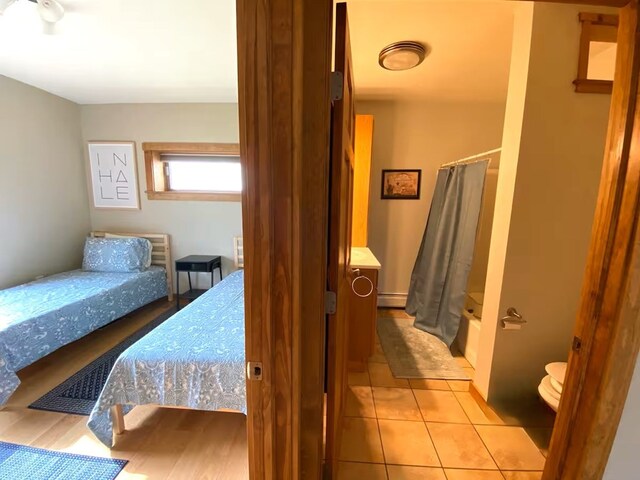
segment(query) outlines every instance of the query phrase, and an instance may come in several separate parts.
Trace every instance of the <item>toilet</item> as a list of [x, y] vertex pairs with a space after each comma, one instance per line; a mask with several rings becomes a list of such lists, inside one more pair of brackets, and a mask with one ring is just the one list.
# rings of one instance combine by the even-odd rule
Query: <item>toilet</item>
[[538, 387], [538, 391], [541, 398], [557, 413], [566, 373], [567, 363], [565, 362], [554, 362], [546, 365], [545, 368], [547, 375], [542, 380]]

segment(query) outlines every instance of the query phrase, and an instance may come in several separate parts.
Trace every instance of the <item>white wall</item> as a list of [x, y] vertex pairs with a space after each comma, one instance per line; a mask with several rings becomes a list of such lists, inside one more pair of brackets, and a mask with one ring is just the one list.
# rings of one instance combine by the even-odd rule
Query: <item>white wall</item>
[[79, 107], [73, 103], [43, 91], [0, 75], [0, 227], [2, 234], [0, 261], [0, 289], [28, 281], [37, 276], [51, 274], [80, 267], [83, 241], [90, 228], [85, 174], [83, 164]]
[[[597, 195], [609, 112], [610, 95], [575, 94], [572, 82], [576, 75], [580, 32], [578, 12], [591, 10], [582, 6], [537, 3], [520, 7], [528, 16], [514, 30], [519, 47], [514, 43], [513, 56], [519, 58], [513, 78], [518, 85], [510, 86], [508, 115], [505, 127], [505, 142], [498, 185], [498, 201], [492, 239], [480, 352], [475, 382], [481, 392], [493, 399], [509, 397], [534, 396], [547, 362], [567, 360], [575, 323]], [[498, 320], [510, 306], [516, 307], [529, 323], [521, 331], [506, 331], [496, 327]], [[528, 62], [524, 62], [528, 41], [531, 47]], [[513, 189], [512, 208], [508, 199]]]
[[604, 475], [604, 480], [616, 480], [637, 478], [640, 461], [638, 454], [640, 451], [640, 357], [636, 364], [632, 381], [616, 436]]
[[[440, 104], [432, 102], [385, 101], [361, 101], [356, 104], [358, 114], [374, 114], [374, 126], [369, 215], [369, 247], [382, 265], [379, 280], [379, 293], [384, 294], [407, 294], [412, 271], [426, 223], [435, 184], [437, 170], [441, 164], [499, 147], [501, 142], [505, 104]], [[380, 200], [381, 170], [399, 168], [422, 169], [422, 183], [420, 200]]]
[[[108, 140], [135, 141], [137, 146], [138, 173], [141, 203], [141, 211], [96, 210], [91, 204], [90, 212], [92, 229], [170, 233], [174, 259], [191, 254], [210, 254], [223, 256], [223, 268], [227, 274], [233, 268], [233, 237], [242, 234], [241, 215], [241, 202], [227, 202], [148, 200], [145, 193], [146, 179], [144, 167], [144, 158], [141, 146], [143, 142], [165, 141], [170, 142], [207, 142], [238, 143], [239, 133], [237, 104], [124, 104], [120, 105], [87, 105], [81, 107], [83, 143], [92, 140]], [[201, 274], [200, 285], [208, 287], [208, 276]], [[186, 280], [180, 286], [186, 285]]]

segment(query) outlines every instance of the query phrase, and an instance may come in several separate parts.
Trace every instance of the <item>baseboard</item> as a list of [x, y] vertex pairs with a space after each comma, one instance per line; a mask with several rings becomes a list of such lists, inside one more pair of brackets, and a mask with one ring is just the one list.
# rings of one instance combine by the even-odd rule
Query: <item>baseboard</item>
[[399, 308], [405, 308], [407, 300], [407, 294], [399, 293], [378, 293], [378, 307]]

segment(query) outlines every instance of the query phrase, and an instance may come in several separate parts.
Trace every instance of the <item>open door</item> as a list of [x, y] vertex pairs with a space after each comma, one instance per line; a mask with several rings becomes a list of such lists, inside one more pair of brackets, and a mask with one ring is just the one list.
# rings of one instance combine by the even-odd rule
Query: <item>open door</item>
[[[338, 3], [336, 14], [336, 30], [334, 86], [341, 84], [341, 98], [333, 99], [332, 118], [329, 199], [328, 265], [327, 274], [328, 290], [336, 295], [336, 312], [328, 316], [327, 358], [327, 381], [326, 470], [328, 478], [337, 478], [337, 472], [347, 380], [348, 305], [351, 285], [350, 278], [351, 221], [353, 178], [355, 113], [353, 97], [353, 78], [346, 3]], [[339, 88], [333, 88], [334, 94], [338, 93]]]

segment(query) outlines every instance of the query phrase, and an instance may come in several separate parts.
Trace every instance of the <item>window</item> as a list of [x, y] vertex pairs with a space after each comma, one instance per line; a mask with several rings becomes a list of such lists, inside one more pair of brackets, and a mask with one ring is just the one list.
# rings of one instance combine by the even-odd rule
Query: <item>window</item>
[[242, 186], [241, 169], [238, 144], [178, 143], [143, 143], [147, 181], [147, 197], [151, 200], [187, 200], [240, 201]]

